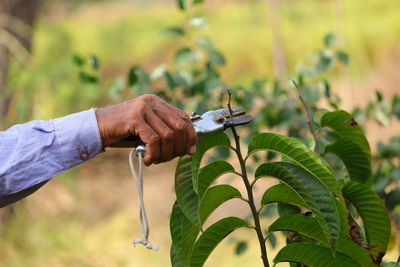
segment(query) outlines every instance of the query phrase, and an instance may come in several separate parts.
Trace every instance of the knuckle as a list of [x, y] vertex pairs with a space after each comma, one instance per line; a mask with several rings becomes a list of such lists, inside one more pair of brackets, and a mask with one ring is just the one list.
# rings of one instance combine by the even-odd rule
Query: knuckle
[[179, 116], [184, 120], [188, 122], [191, 122], [190, 117], [184, 112], [180, 110], [179, 112]]
[[174, 134], [172, 130], [167, 130], [163, 132], [162, 136], [164, 140], [169, 141], [173, 141], [174, 137]]
[[151, 101], [155, 99], [156, 97], [156, 95], [152, 94], [145, 94], [141, 96], [142, 99], [146, 101]]
[[158, 143], [160, 141], [160, 137], [159, 136], [155, 134], [151, 134], [148, 138], [149, 142], [152, 143]]
[[180, 132], [182, 132], [186, 130], [187, 126], [187, 122], [185, 122], [182, 120], [176, 120], [175, 123], [175, 129]]

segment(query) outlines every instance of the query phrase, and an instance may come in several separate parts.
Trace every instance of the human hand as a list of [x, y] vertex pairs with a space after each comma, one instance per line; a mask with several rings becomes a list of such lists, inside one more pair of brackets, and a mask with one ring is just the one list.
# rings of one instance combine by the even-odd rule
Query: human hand
[[181, 156], [185, 154], [189, 154], [193, 155], [196, 151], [197, 136], [192, 124], [188, 115], [174, 106], [170, 105], [160, 98], [154, 95], [146, 94], [117, 105], [97, 109], [96, 114], [99, 126], [103, 147], [117, 146], [121, 147], [121, 140], [131, 136], [138, 136], [142, 142], [146, 144], [146, 153], [144, 158], [144, 162], [146, 166], [156, 163], [166, 162], [177, 156]]

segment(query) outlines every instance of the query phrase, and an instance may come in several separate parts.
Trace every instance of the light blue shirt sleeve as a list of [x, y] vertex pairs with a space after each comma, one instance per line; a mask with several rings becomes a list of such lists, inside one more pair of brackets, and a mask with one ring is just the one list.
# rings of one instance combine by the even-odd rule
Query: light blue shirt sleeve
[[43, 121], [39, 120], [13, 126], [7, 130], [0, 133], [0, 196], [6, 195], [18, 192], [32, 186], [48, 180], [56, 175], [97, 155], [102, 149], [102, 144], [94, 108], [85, 111], [48, 121]]

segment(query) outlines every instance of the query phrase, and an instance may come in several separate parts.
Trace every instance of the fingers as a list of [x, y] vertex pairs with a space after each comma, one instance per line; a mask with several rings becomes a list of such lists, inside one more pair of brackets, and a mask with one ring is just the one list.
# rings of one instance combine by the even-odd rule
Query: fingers
[[175, 135], [173, 130], [161, 119], [152, 111], [154, 110], [150, 110], [145, 113], [145, 120], [150, 127], [158, 134], [159, 138], [159, 157], [157, 158], [150, 154], [150, 157], [155, 163], [168, 161], [174, 157], [174, 143]]
[[168, 110], [158, 110], [157, 113], [163, 121], [167, 124], [170, 129], [172, 129], [174, 137], [173, 148], [174, 154], [173, 152], [173, 157], [180, 156], [184, 155], [186, 152], [186, 135], [187, 123], [183, 120], [177, 115]]
[[[161, 114], [166, 114], [163, 119], [174, 131], [176, 136], [175, 147], [176, 151], [175, 156], [181, 156], [185, 154], [189, 154], [191, 155], [195, 154], [196, 150], [196, 145], [198, 138], [192, 123], [189, 117], [186, 113], [179, 109], [169, 104], [164, 101], [162, 101], [163, 106], [170, 112]], [[185, 135], [185, 138], [181, 137]]]
[[191, 122], [190, 124], [187, 128], [187, 136], [186, 153], [192, 155], [194, 155], [196, 152], [196, 146], [198, 137], [192, 124]]
[[151, 165], [154, 162], [159, 159], [160, 155], [160, 139], [157, 133], [143, 120], [141, 125], [138, 128], [137, 135], [139, 135], [141, 139], [146, 145], [146, 151], [144, 159], [144, 164], [147, 166]]

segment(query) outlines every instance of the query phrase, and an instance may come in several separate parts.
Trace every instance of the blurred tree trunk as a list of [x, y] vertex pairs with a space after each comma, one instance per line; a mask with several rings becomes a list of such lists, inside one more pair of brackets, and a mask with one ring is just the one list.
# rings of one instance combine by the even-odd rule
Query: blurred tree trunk
[[284, 39], [281, 31], [280, 22], [280, 8], [282, 0], [266, 0], [269, 11], [268, 18], [269, 16], [269, 22], [272, 38], [272, 62], [274, 74], [280, 82], [284, 82], [287, 78], [287, 60], [285, 48], [284, 43]]
[[[39, 3], [40, 0], [0, 0], [0, 122], [5, 120], [12, 98], [12, 92], [7, 92], [6, 89], [8, 70], [10, 60], [14, 57], [18, 58], [24, 61], [28, 60], [32, 46], [32, 28], [38, 13]], [[4, 224], [14, 214], [12, 206], [8, 206], [1, 209], [0, 216], [0, 232]]]
[[32, 45], [32, 28], [38, 13], [39, 5], [40, 0], [0, 0], [0, 118], [4, 119], [8, 111], [12, 96], [12, 92], [6, 92], [5, 87], [7, 83], [8, 69], [9, 64], [12, 57], [20, 58], [23, 61], [27, 60], [31, 51]]

